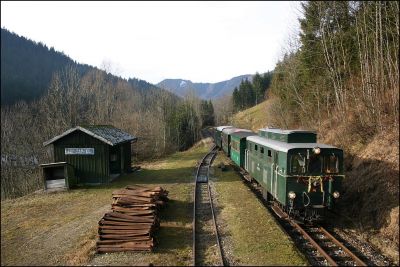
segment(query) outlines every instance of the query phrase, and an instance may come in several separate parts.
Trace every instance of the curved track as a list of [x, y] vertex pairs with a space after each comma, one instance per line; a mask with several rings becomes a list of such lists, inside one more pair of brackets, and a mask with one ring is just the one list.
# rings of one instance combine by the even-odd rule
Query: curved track
[[215, 218], [214, 210], [210, 188], [208, 181], [209, 175], [209, 169], [217, 151], [215, 145], [209, 153], [204, 156], [197, 170], [195, 182], [193, 215], [193, 266], [224, 266], [225, 264], [222, 253], [218, 231]]

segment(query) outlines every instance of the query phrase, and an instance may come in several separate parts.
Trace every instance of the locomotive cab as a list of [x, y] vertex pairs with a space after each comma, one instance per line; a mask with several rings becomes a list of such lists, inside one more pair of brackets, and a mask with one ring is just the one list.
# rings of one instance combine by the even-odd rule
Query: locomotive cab
[[343, 151], [339, 149], [331, 147], [320, 148], [318, 145], [313, 148], [295, 149], [288, 151], [288, 168], [287, 187], [289, 191], [287, 197], [288, 205], [287, 205], [289, 213], [296, 212], [303, 217], [311, 217], [315, 220], [322, 216], [321, 210], [334, 208], [334, 204], [340, 197], [341, 186], [343, 177]]

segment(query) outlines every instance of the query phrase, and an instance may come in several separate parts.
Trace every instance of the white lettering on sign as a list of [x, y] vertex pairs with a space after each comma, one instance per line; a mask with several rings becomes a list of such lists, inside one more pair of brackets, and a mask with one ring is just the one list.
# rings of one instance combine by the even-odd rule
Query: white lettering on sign
[[65, 155], [94, 155], [94, 148], [65, 148]]

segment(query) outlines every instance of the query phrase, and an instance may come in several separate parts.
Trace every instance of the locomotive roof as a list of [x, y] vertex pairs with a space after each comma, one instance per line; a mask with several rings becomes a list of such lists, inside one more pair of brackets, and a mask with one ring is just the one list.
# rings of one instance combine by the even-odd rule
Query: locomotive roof
[[215, 130], [221, 131], [225, 128], [232, 127], [234, 126], [220, 126], [215, 128], [217, 129]]
[[289, 150], [299, 148], [313, 148], [317, 146], [321, 148], [338, 148], [336, 147], [324, 144], [316, 143], [289, 143], [281, 142], [273, 140], [258, 136], [250, 136], [246, 138], [249, 141], [251, 141], [264, 146], [271, 148], [278, 151], [285, 152], [287, 153]]

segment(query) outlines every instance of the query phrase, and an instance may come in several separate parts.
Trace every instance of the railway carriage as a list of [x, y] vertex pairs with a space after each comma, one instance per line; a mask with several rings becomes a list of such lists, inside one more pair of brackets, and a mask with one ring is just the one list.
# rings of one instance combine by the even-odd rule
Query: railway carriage
[[215, 128], [214, 137], [214, 141], [217, 147], [222, 148], [222, 137], [221, 139], [222, 130], [226, 128], [231, 128], [234, 126], [220, 126]]
[[222, 142], [222, 148], [225, 153], [229, 158], [230, 155], [230, 146], [231, 134], [236, 131], [241, 129], [233, 127], [229, 127], [222, 130], [221, 136]]
[[237, 128], [231, 127], [233, 128], [228, 128], [223, 130], [222, 133], [222, 147], [227, 156], [230, 157], [231, 153], [231, 142], [232, 134], [238, 132], [242, 132], [253, 133], [252, 131], [245, 129]]
[[265, 198], [275, 200], [291, 215], [312, 221], [321, 219], [322, 211], [326, 208], [332, 208], [334, 200], [340, 196], [340, 190], [343, 177], [343, 152], [341, 149], [328, 145], [316, 143], [316, 133], [311, 131], [292, 130], [268, 129], [260, 129], [259, 136], [250, 136], [246, 138], [245, 163], [245, 169], [263, 188], [263, 194]]
[[245, 130], [247, 131], [237, 131], [231, 134], [230, 156], [230, 157], [236, 164], [236, 165], [241, 167], [244, 168], [244, 164], [246, 145], [246, 137], [251, 136], [256, 136], [257, 134], [253, 132], [249, 131]]

